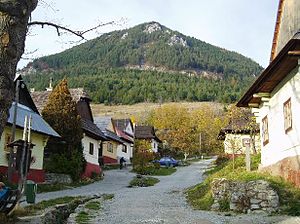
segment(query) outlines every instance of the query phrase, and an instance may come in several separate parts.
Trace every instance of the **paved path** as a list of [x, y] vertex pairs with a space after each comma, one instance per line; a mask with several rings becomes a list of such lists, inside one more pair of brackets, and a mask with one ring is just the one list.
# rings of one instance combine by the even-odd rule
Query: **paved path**
[[116, 170], [106, 171], [104, 180], [90, 185], [70, 190], [40, 194], [37, 195], [37, 201], [70, 195], [86, 195], [104, 193], [112, 193], [116, 196], [111, 200], [104, 202], [103, 209], [96, 212], [96, 214], [90, 214], [94, 217], [90, 223], [119, 224], [199, 224], [220, 224], [224, 223], [233, 224], [257, 224], [280, 223], [285, 224], [300, 223], [300, 220], [290, 219], [287, 217], [272, 217], [260, 215], [247, 215], [227, 216], [213, 212], [201, 211], [193, 210], [186, 202], [183, 192], [186, 188], [194, 185], [202, 181], [202, 175], [212, 160], [204, 160], [185, 167], [179, 167], [176, 173], [170, 176], [158, 177], [161, 181], [153, 187], [141, 188], [127, 188], [129, 182], [135, 175], [127, 170]]

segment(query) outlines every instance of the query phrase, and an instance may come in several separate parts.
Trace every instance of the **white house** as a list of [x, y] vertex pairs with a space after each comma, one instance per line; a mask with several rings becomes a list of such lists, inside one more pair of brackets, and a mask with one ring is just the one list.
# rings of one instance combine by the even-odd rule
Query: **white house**
[[275, 30], [271, 56], [271, 62], [240, 100], [237, 105], [241, 107], [251, 107], [256, 116], [256, 120], [260, 124], [261, 142], [262, 147], [261, 152], [261, 170], [267, 171], [274, 175], [279, 175], [292, 182], [300, 187], [300, 139], [299, 135], [300, 131], [300, 73], [299, 69], [300, 61], [300, 34], [299, 30], [300, 26], [300, 1], [296, 0], [289, 0], [285, 1], [281, 0], [279, 6], [276, 26]]
[[131, 162], [133, 155], [134, 132], [133, 124], [131, 120], [132, 119], [126, 118], [128, 119], [111, 119], [114, 132], [124, 141], [122, 149], [118, 151], [118, 158], [124, 157], [128, 163], [132, 163]]

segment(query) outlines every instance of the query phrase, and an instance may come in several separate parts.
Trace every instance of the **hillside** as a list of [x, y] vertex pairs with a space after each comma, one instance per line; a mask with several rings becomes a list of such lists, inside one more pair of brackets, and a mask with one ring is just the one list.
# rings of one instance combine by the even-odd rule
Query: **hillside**
[[237, 53], [220, 48], [172, 30], [156, 22], [142, 24], [129, 29], [111, 32], [60, 53], [36, 59], [25, 68], [23, 72], [30, 71], [30, 75], [26, 78], [30, 86], [39, 89], [45, 88], [51, 75], [55, 81], [67, 76], [72, 87], [84, 86], [90, 92], [93, 99], [98, 103], [129, 104], [147, 101], [153, 102], [186, 100], [191, 101], [223, 101], [228, 102], [235, 101], [254, 78], [262, 69], [257, 63]]

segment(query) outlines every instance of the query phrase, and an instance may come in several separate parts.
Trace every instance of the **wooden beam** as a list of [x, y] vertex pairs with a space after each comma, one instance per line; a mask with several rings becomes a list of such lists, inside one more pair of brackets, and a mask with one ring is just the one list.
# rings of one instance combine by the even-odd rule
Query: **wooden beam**
[[297, 51], [288, 51], [288, 55], [291, 56], [300, 57], [300, 51], [299, 50]]

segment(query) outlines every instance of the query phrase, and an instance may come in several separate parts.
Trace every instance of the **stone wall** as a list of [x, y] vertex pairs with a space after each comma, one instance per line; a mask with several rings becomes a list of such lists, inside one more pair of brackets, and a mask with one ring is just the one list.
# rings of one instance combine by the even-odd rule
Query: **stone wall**
[[45, 176], [45, 182], [48, 184], [54, 184], [59, 183], [64, 184], [68, 184], [72, 183], [72, 177], [71, 179], [70, 175], [64, 174], [50, 173], [46, 173]]
[[212, 210], [219, 211], [225, 210], [227, 209], [236, 212], [242, 212], [246, 213], [255, 212], [261, 212], [261, 211], [269, 213], [278, 211], [279, 205], [279, 197], [276, 191], [273, 190], [268, 182], [263, 180], [259, 180], [247, 182], [241, 182], [229, 180], [223, 178], [221, 179], [215, 179], [212, 183], [212, 191], [214, 202], [211, 208]]

